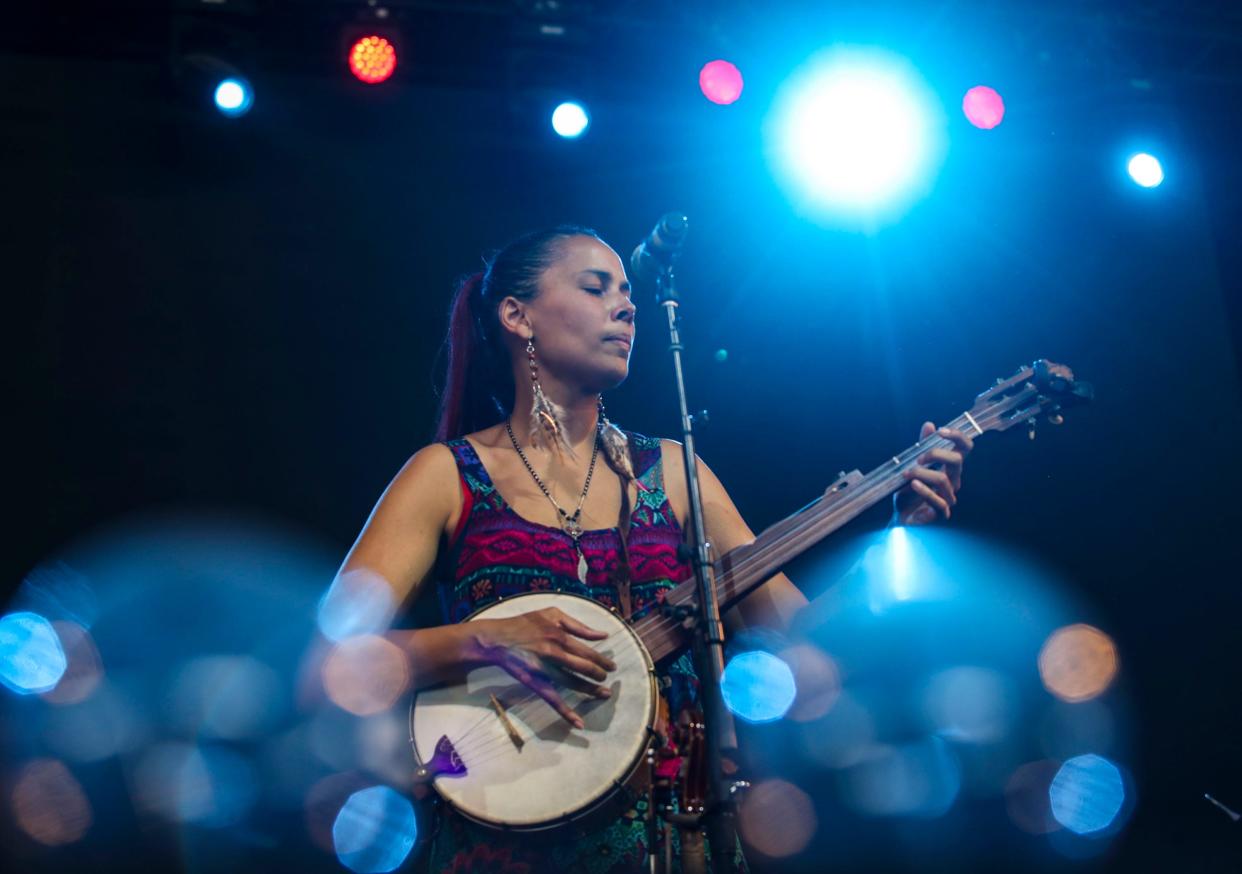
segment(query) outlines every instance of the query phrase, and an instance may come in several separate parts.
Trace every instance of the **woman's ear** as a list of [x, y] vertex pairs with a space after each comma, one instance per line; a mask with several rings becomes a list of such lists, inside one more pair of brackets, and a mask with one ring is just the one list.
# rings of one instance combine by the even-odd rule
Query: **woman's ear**
[[512, 296], [507, 296], [499, 303], [498, 316], [501, 327], [507, 332], [517, 336], [524, 341], [531, 339], [534, 334], [533, 328], [530, 324], [524, 302]]

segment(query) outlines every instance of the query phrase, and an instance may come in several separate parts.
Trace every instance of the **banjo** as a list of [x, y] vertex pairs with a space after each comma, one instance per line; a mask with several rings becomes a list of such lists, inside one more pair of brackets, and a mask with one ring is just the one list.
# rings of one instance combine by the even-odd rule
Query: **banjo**
[[[537, 592], [506, 598], [482, 608], [466, 620], [506, 618], [552, 606], [609, 636], [592, 644], [618, 665], [609, 677], [611, 697], [600, 700], [567, 687], [562, 695], [586, 726], [577, 732], [541, 698], [497, 666], [486, 666], [471, 670], [463, 681], [418, 691], [410, 707], [410, 739], [417, 764], [415, 783], [432, 785], [444, 802], [469, 819], [488, 826], [530, 833], [582, 821], [619, 793], [644, 760], [655, 729], [658, 704], [655, 666], [686, 649], [690, 641], [679, 610], [696, 602], [696, 581], [692, 577], [669, 591], [663, 608], [630, 623], [589, 598], [565, 593]], [[713, 562], [712, 573], [722, 611], [740, 600], [794, 558], [906, 484], [903, 474], [929, 449], [953, 445], [935, 433], [890, 458], [869, 473], [842, 472], [820, 498]], [[1070, 369], [1041, 359], [978, 395], [972, 407], [947, 425], [974, 436], [1028, 423], [1032, 439], [1038, 416], [1060, 425], [1062, 408], [1092, 398], [1091, 385], [1075, 381]], [[556, 680], [558, 668], [548, 665], [547, 672]]]

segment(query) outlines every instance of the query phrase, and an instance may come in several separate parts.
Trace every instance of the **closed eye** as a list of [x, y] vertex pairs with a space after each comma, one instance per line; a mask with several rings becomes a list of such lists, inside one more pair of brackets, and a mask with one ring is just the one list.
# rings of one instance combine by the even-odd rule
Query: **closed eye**
[[600, 288], [592, 287], [583, 287], [583, 290], [593, 294], [599, 295], [604, 293], [604, 289]]

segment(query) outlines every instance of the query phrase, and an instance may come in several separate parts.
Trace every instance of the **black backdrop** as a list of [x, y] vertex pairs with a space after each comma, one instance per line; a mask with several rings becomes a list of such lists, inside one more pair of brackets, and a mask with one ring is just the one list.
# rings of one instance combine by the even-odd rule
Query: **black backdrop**
[[[1235, 347], [1239, 254], [1233, 138], [1210, 95], [1166, 90], [1164, 103], [1093, 84], [1073, 98], [1011, 72], [1010, 118], [986, 139], [951, 111], [968, 74], [950, 68], [936, 84], [950, 108], [950, 153], [934, 193], [901, 222], [873, 237], [824, 230], [793, 215], [764, 170], [756, 121], [780, 70], [759, 73], [733, 116], [689, 99], [600, 103], [588, 138], [562, 143], [489, 90], [399, 85], [379, 95], [334, 78], [275, 73], [262, 81], [255, 111], [232, 122], [178, 100], [152, 63], [19, 52], [0, 56], [4, 277], [10, 352], [7, 592], [41, 561], [85, 532], [142, 508], [188, 506], [257, 510], [299, 525], [343, 553], [390, 476], [431, 433], [436, 361], [452, 283], [488, 250], [524, 230], [566, 220], [592, 225], [624, 253], [672, 206], [690, 214], [694, 232], [682, 271], [692, 402], [712, 412], [699, 447], [756, 529], [803, 504], [840, 468], [868, 467], [912, 440], [922, 418], [949, 419], [992, 379], [1040, 355], [1065, 361], [1097, 385], [1099, 403], [1037, 439], [987, 440], [971, 460], [955, 526], [1029, 550], [1060, 572], [1118, 643], [1135, 712], [1136, 773], [1143, 803], [1110, 858], [1117, 870], [1224, 870], [1237, 856], [1237, 829], [1201, 801], [1205, 789], [1242, 804], [1238, 651], [1239, 401]], [[613, 418], [636, 430], [669, 435], [675, 423], [657, 312], [639, 295], [641, 333], [631, 380], [608, 401]], [[1175, 156], [1164, 188], [1139, 192], [1116, 169], [1137, 114]], [[812, 594], [830, 581], [799, 579]]]

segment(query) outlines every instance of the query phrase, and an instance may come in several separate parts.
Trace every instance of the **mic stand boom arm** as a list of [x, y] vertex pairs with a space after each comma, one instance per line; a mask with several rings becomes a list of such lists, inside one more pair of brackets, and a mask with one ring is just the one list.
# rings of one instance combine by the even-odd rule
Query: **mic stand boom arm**
[[712, 867], [714, 874], [734, 871], [733, 858], [737, 845], [733, 785], [723, 772], [723, 757], [737, 750], [736, 732], [732, 716], [724, 704], [720, 683], [724, 667], [724, 629], [713, 574], [711, 547], [706, 535], [693, 434], [693, 420], [687, 404], [681, 353], [682, 347], [678, 324], [679, 301], [672, 264], [662, 264], [657, 281], [657, 302], [666, 312], [674, 374], [682, 431], [682, 444], [692, 537], [692, 563], [696, 579], [699, 609], [693, 637], [695, 661], [704, 713], [706, 747], [707, 805], [700, 818], [712, 847]]

